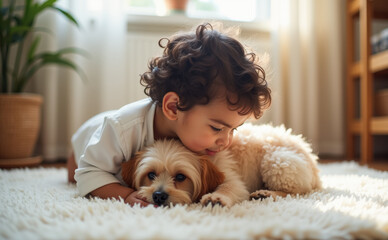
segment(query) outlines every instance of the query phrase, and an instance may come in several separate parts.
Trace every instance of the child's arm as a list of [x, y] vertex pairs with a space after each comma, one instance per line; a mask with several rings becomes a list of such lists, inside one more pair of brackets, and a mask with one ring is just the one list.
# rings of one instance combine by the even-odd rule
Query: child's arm
[[131, 205], [138, 203], [143, 207], [149, 204], [140, 197], [136, 191], [120, 184], [121, 180], [119, 176], [123, 160], [130, 159], [132, 151], [141, 149], [144, 139], [143, 121], [136, 121], [126, 115], [133, 115], [137, 116], [139, 114], [133, 114], [116, 112], [107, 116], [101, 114], [90, 120], [73, 136], [72, 143], [78, 150], [79, 155], [78, 166], [74, 176], [77, 183], [78, 192], [80, 196], [84, 196], [89, 195], [106, 199], [112, 198], [117, 199], [121, 198], [127, 203]]
[[112, 198], [117, 199], [121, 198], [124, 199], [124, 202], [129, 204], [132, 206], [137, 203], [144, 207], [150, 204], [138, 195], [138, 192], [130, 188], [120, 185], [122, 184], [116, 183], [112, 183], [103, 186], [95, 190], [90, 193], [92, 196], [98, 197], [103, 199], [107, 199]]

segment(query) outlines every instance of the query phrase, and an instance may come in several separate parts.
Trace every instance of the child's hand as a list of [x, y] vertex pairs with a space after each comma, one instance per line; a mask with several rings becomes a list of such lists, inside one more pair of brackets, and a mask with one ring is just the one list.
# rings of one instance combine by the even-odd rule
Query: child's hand
[[138, 204], [142, 207], [148, 206], [150, 203], [146, 201], [146, 199], [138, 194], [138, 191], [135, 191], [128, 195], [124, 201], [132, 206], [133, 206], [137, 203]]

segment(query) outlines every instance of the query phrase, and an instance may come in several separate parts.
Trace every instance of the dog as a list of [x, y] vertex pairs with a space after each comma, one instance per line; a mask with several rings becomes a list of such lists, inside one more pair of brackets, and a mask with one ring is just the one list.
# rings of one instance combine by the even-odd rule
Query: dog
[[130, 187], [135, 189], [151, 203], [161, 206], [180, 204], [188, 204], [198, 202], [204, 205], [213, 204], [229, 207], [245, 200], [256, 199], [284, 197], [288, 195], [305, 194], [322, 187], [317, 164], [318, 157], [313, 153], [310, 145], [305, 141], [301, 135], [294, 135], [283, 126], [274, 127], [270, 125], [254, 125], [247, 123], [239, 127], [234, 136], [232, 144], [229, 149], [218, 153], [213, 156], [199, 155], [190, 151], [177, 140], [161, 140], [137, 153], [134, 158], [122, 164], [122, 176], [125, 183]]
[[189, 150], [185, 147], [177, 140], [161, 140], [156, 142], [151, 147], [147, 147], [143, 151], [137, 152], [133, 158], [122, 164], [122, 178], [128, 186], [134, 189], [139, 190], [139, 194], [146, 198], [148, 202], [158, 205], [183, 204], [188, 204], [199, 201], [204, 194], [215, 191], [217, 187], [223, 183], [225, 178], [223, 173], [205, 156], [201, 156]]

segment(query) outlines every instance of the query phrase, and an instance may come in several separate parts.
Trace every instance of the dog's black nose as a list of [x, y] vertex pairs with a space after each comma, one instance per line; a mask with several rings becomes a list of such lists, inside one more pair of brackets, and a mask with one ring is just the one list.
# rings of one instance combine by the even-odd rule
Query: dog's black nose
[[155, 204], [159, 205], [159, 206], [163, 204], [167, 199], [170, 196], [167, 193], [158, 191], [156, 192], [154, 192], [152, 196]]

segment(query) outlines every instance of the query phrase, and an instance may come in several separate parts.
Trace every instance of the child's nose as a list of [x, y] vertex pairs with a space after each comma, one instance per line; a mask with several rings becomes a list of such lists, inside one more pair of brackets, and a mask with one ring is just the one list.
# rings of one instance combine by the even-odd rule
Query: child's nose
[[222, 133], [218, 139], [217, 138], [216, 144], [219, 146], [223, 147], [228, 146], [231, 139], [231, 137], [229, 133], [225, 132], [223, 135]]

